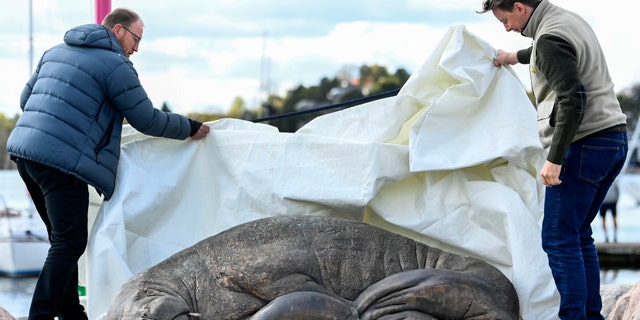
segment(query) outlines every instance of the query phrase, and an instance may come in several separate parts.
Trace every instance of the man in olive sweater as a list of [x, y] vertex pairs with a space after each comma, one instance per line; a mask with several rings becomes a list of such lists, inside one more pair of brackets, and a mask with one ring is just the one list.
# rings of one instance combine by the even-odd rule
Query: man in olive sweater
[[536, 98], [539, 132], [542, 144], [548, 151], [548, 157], [540, 173], [542, 181], [546, 187], [542, 239], [542, 245], [549, 258], [549, 264], [561, 297], [559, 315], [560, 319], [603, 319], [600, 313], [602, 305], [599, 289], [599, 266], [590, 224], [596, 216], [607, 191], [622, 168], [627, 152], [626, 119], [617, 100], [606, 62], [597, 37], [586, 21], [576, 14], [554, 5], [547, 0], [484, 0], [481, 14], [490, 10], [508, 31], [514, 31], [533, 39], [533, 46], [516, 52], [498, 51], [493, 63], [497, 66], [521, 63], [530, 65], [533, 92]]

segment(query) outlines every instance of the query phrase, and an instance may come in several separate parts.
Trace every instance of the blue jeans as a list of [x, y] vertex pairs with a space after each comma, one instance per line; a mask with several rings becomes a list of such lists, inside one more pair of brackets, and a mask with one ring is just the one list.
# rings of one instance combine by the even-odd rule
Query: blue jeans
[[550, 268], [561, 297], [559, 316], [562, 319], [604, 319], [600, 313], [602, 306], [600, 294], [600, 272], [598, 258], [592, 235], [591, 223], [597, 215], [601, 204], [609, 188], [622, 169], [628, 150], [627, 137], [626, 133], [607, 133], [587, 137], [571, 144], [564, 157], [560, 176], [561, 184], [546, 188], [542, 234], [542, 246], [548, 256]]
[[28, 320], [53, 320], [57, 315], [58, 319], [71, 320], [86, 320], [87, 318], [78, 296], [78, 271], [77, 264], [87, 245], [88, 231], [88, 211], [89, 197], [87, 184], [71, 175], [59, 171], [48, 166], [22, 159], [17, 159], [18, 170], [30, 194], [35, 206], [47, 229], [51, 246], [36, 284], [29, 312]]

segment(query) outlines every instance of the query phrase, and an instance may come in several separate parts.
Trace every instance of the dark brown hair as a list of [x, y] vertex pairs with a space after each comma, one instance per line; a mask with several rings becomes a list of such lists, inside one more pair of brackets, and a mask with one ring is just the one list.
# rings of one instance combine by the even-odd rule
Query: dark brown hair
[[482, 9], [477, 13], [484, 13], [488, 11], [492, 11], [494, 9], [500, 9], [506, 11], [512, 11], [515, 3], [519, 2], [525, 5], [535, 8], [541, 0], [483, 0]]

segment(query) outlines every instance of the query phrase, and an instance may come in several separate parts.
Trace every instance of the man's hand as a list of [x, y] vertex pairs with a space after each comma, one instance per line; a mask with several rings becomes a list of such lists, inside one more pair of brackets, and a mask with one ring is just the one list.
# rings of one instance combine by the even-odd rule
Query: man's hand
[[548, 161], [546, 161], [541, 171], [541, 176], [543, 184], [548, 187], [551, 187], [555, 185], [559, 185], [562, 181], [559, 178], [562, 166], [557, 164], [552, 163]]
[[204, 138], [210, 131], [210, 129], [207, 125], [203, 124], [199, 127], [199, 128], [197, 132], [191, 137], [192, 139], [197, 140]]
[[517, 57], [517, 53], [515, 52], [507, 52], [502, 50], [498, 50], [498, 52], [495, 58], [494, 59], [494, 66], [499, 67], [503, 65], [513, 65], [518, 63]]

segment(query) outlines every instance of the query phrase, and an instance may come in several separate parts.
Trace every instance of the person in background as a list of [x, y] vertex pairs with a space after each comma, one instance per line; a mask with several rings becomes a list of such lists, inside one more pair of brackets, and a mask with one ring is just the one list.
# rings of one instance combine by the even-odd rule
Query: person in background
[[542, 144], [548, 152], [546, 161], [539, 173], [545, 186], [544, 213], [542, 228], [542, 246], [548, 257], [550, 268], [560, 295], [559, 319], [601, 319], [600, 274], [598, 258], [593, 239], [591, 225], [610, 186], [623, 167], [627, 152], [626, 117], [620, 108], [608, 70], [607, 64], [596, 35], [587, 22], [577, 14], [557, 6], [546, 0], [483, 0], [483, 8], [478, 13], [491, 11], [507, 31], [514, 31], [534, 40], [531, 47], [515, 52], [498, 51], [493, 65], [529, 64], [533, 92], [536, 99], [539, 132]]
[[619, 195], [619, 191], [618, 184], [614, 181], [607, 193], [600, 208], [600, 215], [602, 219], [602, 226], [605, 237], [605, 242], [609, 242], [607, 227], [606, 222], [606, 214], [610, 210], [613, 224], [613, 239], [614, 243], [617, 243], [617, 231], [618, 227], [617, 218], [617, 206]]
[[121, 132], [124, 118], [134, 128], [147, 135], [177, 139], [203, 139], [209, 132], [209, 127], [180, 115], [161, 111], [153, 107], [129, 58], [138, 49], [143, 36], [144, 25], [138, 14], [128, 9], [118, 8], [106, 16], [102, 24], [87, 24], [70, 29], [64, 36], [64, 43], [53, 47], [44, 53], [35, 71], [25, 86], [20, 99], [21, 115], [7, 142], [7, 149], [28, 189], [38, 212], [47, 227], [51, 246], [35, 287], [29, 313], [28, 320], [53, 320], [55, 316], [62, 320], [87, 319], [83, 306], [78, 302], [78, 260], [85, 250], [88, 239], [87, 227], [89, 199], [88, 185], [93, 186], [107, 201], [114, 192], [120, 150]]

